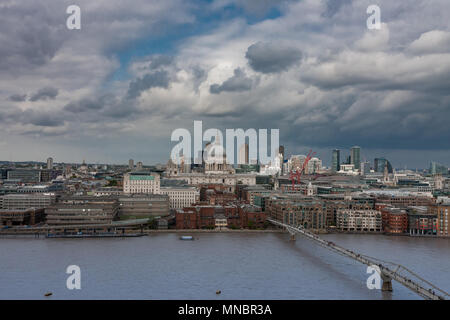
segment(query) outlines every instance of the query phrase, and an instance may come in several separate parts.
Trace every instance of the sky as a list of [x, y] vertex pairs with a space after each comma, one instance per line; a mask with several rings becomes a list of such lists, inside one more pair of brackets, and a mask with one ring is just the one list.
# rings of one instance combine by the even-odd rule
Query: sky
[[[127, 0], [49, 0], [31, 1], [1, 0], [0, 5], [0, 161], [42, 161], [51, 156], [55, 162], [126, 163], [130, 158], [147, 164], [166, 163], [176, 142], [171, 142], [171, 133], [179, 127], [193, 131], [194, 120], [203, 120], [203, 128], [234, 129], [280, 129], [280, 142], [289, 154], [305, 154], [312, 148], [326, 165], [330, 165], [332, 148], [340, 148], [344, 158], [352, 146], [360, 145], [362, 161], [385, 156], [398, 168], [426, 168], [432, 160], [450, 166], [450, 26], [448, 19], [450, 4], [448, 0], [307, 0]], [[68, 30], [66, 7], [75, 4], [81, 8], [81, 30]], [[377, 4], [381, 10], [381, 30], [367, 29], [367, 6]]]

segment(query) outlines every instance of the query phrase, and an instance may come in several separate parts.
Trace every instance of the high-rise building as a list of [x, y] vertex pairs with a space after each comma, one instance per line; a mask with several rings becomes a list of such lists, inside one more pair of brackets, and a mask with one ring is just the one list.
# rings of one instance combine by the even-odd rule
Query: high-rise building
[[332, 152], [332, 164], [331, 168], [333, 172], [338, 172], [340, 169], [340, 150], [338, 149], [334, 149]]
[[370, 162], [368, 161], [363, 161], [362, 163], [361, 161], [361, 166], [360, 168], [361, 174], [366, 175], [370, 173]]
[[388, 173], [393, 173], [393, 169], [392, 166], [388, 160], [384, 158], [375, 158], [374, 161], [374, 168], [375, 172], [384, 173], [384, 170], [387, 165]]
[[143, 169], [143, 163], [141, 162], [137, 162], [136, 169], [139, 171]]
[[449, 170], [448, 169], [448, 168], [441, 164], [433, 161], [430, 165], [430, 173], [434, 175], [437, 174], [447, 174]]
[[47, 169], [51, 170], [52, 168], [53, 170], [53, 158], [49, 157], [47, 160]]
[[279, 153], [282, 154], [283, 160], [284, 162], [285, 156], [285, 149], [283, 145], [282, 145], [280, 146], [279, 147]]
[[361, 148], [359, 146], [355, 146], [351, 148], [351, 152], [350, 156], [351, 162], [350, 164], [353, 164], [355, 169], [358, 170], [360, 169], [360, 161], [361, 163], [360, 152]]
[[305, 169], [305, 174], [315, 174], [321, 171], [322, 169], [322, 161], [318, 158], [315, 157], [311, 158], [307, 165]]
[[130, 169], [134, 169], [134, 160], [133, 159], [129, 159], [128, 169], [129, 168]]
[[239, 149], [238, 162], [239, 165], [244, 164], [246, 165], [249, 164], [249, 145], [246, 143], [245, 143], [241, 145]]

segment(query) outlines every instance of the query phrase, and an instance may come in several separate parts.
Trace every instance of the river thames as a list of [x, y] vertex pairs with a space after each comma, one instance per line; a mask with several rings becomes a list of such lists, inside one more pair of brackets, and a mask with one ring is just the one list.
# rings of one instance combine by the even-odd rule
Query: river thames
[[[290, 242], [288, 234], [276, 233], [187, 233], [195, 237], [194, 241], [179, 241], [180, 233], [160, 233], [138, 238], [87, 239], [0, 238], [0, 299], [255, 299], [421, 299], [417, 295], [393, 281], [393, 293], [383, 293], [379, 290], [369, 290], [366, 285], [368, 275], [364, 265], [329, 251], [299, 236], [296, 242]], [[450, 239], [417, 238], [376, 235], [355, 235], [329, 234], [322, 237], [354, 251], [401, 264], [448, 292], [450, 291]], [[81, 270], [81, 290], [68, 290], [66, 286], [66, 268], [70, 265], [78, 265]], [[51, 297], [43, 297], [48, 292], [54, 293]], [[221, 295], [216, 295], [216, 290], [221, 290]]]

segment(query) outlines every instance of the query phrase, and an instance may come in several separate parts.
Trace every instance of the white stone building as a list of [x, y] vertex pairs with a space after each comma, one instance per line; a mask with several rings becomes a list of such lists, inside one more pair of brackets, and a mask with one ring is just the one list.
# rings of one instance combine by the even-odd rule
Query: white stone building
[[162, 195], [163, 194], [168, 195], [171, 209], [181, 209], [185, 207], [188, 207], [195, 203], [199, 201], [200, 194], [198, 189], [196, 187], [178, 186], [176, 187], [161, 187], [160, 191]]
[[159, 174], [153, 173], [147, 173], [134, 172], [130, 173], [125, 173], [123, 180], [123, 192], [126, 194], [149, 193], [156, 194], [160, 194], [160, 178]]

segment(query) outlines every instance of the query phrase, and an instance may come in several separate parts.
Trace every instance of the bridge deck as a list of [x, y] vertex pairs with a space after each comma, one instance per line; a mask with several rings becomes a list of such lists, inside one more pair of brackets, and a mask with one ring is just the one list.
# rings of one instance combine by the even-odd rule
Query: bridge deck
[[[298, 233], [320, 245], [330, 250], [355, 260], [363, 264], [370, 266], [377, 266], [380, 270], [382, 278], [387, 279], [393, 279], [409, 289], [415, 292], [424, 298], [435, 300], [445, 300], [449, 295], [448, 293], [427, 281], [402, 265], [384, 261], [357, 253], [337, 245], [331, 241], [327, 241], [300, 226], [295, 227], [270, 218], [267, 220], [275, 225], [276, 225], [287, 229], [289, 233], [293, 234]], [[400, 272], [407, 273], [407, 275], [402, 275]], [[386, 266], [386, 264], [392, 265], [390, 267]], [[381, 262], [385, 262], [384, 266]]]

